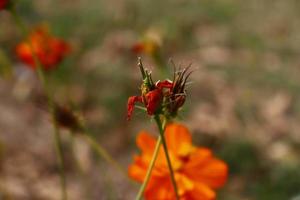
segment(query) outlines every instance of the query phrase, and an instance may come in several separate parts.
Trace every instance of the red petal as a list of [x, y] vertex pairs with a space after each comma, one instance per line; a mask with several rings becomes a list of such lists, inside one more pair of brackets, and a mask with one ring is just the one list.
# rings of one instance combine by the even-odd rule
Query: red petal
[[168, 80], [163, 80], [165, 81], [160, 81], [156, 83], [156, 86], [160, 89], [165, 88], [169, 88], [170, 90], [173, 86], [173, 82], [172, 82]]
[[142, 98], [139, 96], [131, 96], [133, 97], [129, 97], [127, 107], [127, 120], [130, 120], [131, 116], [133, 112], [134, 106], [136, 102], [142, 102]]
[[147, 111], [149, 115], [153, 115], [159, 107], [161, 103], [162, 99], [162, 93], [160, 89], [156, 89], [151, 91], [146, 94], [146, 102], [147, 100], [146, 105]]

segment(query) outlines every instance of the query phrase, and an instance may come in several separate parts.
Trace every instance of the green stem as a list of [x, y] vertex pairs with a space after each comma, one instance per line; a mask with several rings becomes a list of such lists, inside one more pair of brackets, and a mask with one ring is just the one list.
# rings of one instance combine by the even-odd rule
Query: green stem
[[[48, 107], [50, 111], [52, 117], [52, 121], [54, 129], [54, 140], [57, 157], [60, 170], [61, 189], [62, 191], [62, 200], [67, 200], [66, 181], [64, 166], [63, 154], [62, 143], [58, 126], [56, 122], [54, 104], [54, 102], [48, 87], [44, 72], [42, 68], [42, 65], [39, 60], [34, 50], [31, 42], [28, 38], [28, 43], [30, 47], [36, 68], [37, 74], [39, 79], [46, 94], [46, 96], [48, 100]], [[28, 31], [25, 24], [21, 18], [16, 12], [14, 7], [13, 6], [10, 10], [13, 17], [24, 38], [27, 38], [28, 35]]]
[[179, 200], [178, 190], [177, 185], [175, 179], [175, 174], [173, 169], [172, 166], [170, 158], [167, 147], [166, 141], [164, 135], [164, 129], [162, 125], [162, 123], [160, 119], [159, 115], [155, 115], [154, 117], [156, 122], [159, 129], [160, 136], [162, 141], [162, 143], [164, 150], [168, 166], [170, 174], [171, 180], [174, 190], [176, 197], [177, 200]]
[[148, 183], [150, 179], [151, 175], [153, 169], [158, 155], [161, 144], [161, 136], [159, 136], [157, 141], [156, 144], [152, 158], [150, 162], [150, 164], [147, 170], [145, 178], [142, 184], [136, 197], [136, 200], [141, 200], [144, 192]]
[[173, 168], [172, 168], [169, 156], [167, 149], [166, 143], [164, 137], [164, 133], [166, 126], [167, 122], [165, 119], [162, 124], [158, 114], [154, 116], [156, 122], [159, 129], [159, 132], [160, 134], [156, 143], [156, 144], [153, 155], [147, 170], [145, 178], [142, 184], [136, 197], [136, 200], [141, 200], [144, 192], [149, 181], [151, 177], [151, 174], [155, 164], [156, 160], [158, 156], [159, 150], [162, 143], [163, 145], [165, 154], [167, 159], [168, 165], [170, 171], [171, 181], [173, 185], [176, 196], [176, 199], [179, 200], [178, 191], [174, 176]]
[[127, 171], [122, 168], [117, 161], [114, 160], [111, 156], [101, 145], [97, 143], [93, 137], [88, 134], [83, 134], [84, 139], [88, 142], [95, 151], [98, 154], [105, 160], [112, 165], [126, 177], [127, 177]]

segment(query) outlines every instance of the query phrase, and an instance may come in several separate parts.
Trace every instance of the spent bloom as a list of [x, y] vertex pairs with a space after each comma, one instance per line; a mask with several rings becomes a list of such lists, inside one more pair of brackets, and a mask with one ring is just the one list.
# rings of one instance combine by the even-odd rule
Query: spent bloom
[[80, 116], [73, 112], [70, 108], [66, 106], [62, 106], [58, 104], [54, 104], [54, 115], [56, 123], [61, 127], [68, 129], [75, 133], [79, 132], [83, 129], [82, 125], [82, 121], [80, 118]]
[[0, 10], [7, 8], [8, 4], [9, 4], [9, 0], [0, 0]]
[[[212, 200], [216, 199], [215, 189], [222, 187], [226, 181], [228, 172], [227, 165], [222, 161], [214, 157], [210, 149], [206, 148], [192, 146], [191, 135], [186, 127], [179, 124], [174, 123], [167, 125], [165, 134], [167, 145], [175, 175], [175, 180], [178, 187], [178, 192], [181, 200]], [[175, 200], [176, 198], [172, 186], [167, 162], [162, 147], [161, 147], [149, 182], [146, 188], [144, 195], [146, 200]], [[136, 141], [138, 146], [141, 150], [141, 155], [134, 156], [134, 163], [129, 166], [128, 172], [130, 177], [139, 182], [143, 182], [155, 148], [156, 140], [146, 132], [140, 132]]]
[[154, 82], [151, 75], [151, 71], [145, 70], [140, 59], [139, 62], [139, 66], [142, 74], [143, 80], [140, 90], [141, 90], [141, 96], [133, 96], [129, 97], [128, 101], [127, 110], [127, 119], [129, 120], [131, 117], [136, 103], [142, 103], [145, 107], [147, 111], [148, 115], [163, 114], [167, 118], [172, 118], [177, 116], [177, 112], [183, 105], [185, 101], [186, 97], [185, 87], [190, 73], [187, 73], [188, 68], [175, 72], [174, 71], [174, 76], [172, 81], [168, 80]]
[[68, 43], [63, 40], [58, 38], [51, 35], [48, 30], [44, 27], [39, 27], [32, 31], [28, 37], [26, 41], [24, 41], [17, 45], [16, 50], [17, 55], [21, 61], [22, 61], [33, 69], [37, 68], [36, 67], [34, 53], [37, 58], [42, 65], [43, 69], [47, 70], [55, 68], [58, 63], [61, 62], [70, 51], [70, 47]]

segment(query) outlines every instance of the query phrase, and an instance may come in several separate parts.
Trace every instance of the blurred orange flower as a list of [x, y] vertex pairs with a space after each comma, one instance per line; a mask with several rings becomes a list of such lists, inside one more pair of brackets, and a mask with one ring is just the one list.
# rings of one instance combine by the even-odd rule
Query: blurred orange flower
[[[32, 31], [28, 38], [31, 43], [31, 45], [26, 41], [23, 42], [16, 46], [16, 51], [18, 58], [29, 66], [34, 69], [36, 67], [33, 56], [32, 51], [33, 50], [45, 70], [47, 70], [55, 68], [57, 64], [63, 60], [66, 55], [70, 53], [70, 47], [68, 43], [61, 39], [52, 36], [49, 32], [46, 27], [39, 27]], [[32, 44], [32, 49], [30, 48]]]
[[158, 43], [152, 40], [148, 39], [149, 40], [145, 40], [140, 42], [135, 43], [132, 47], [132, 49], [133, 53], [138, 54], [144, 53], [150, 55], [151, 55], [155, 54], [158, 50], [160, 48]]
[[131, 49], [133, 53], [138, 54], [142, 54], [142, 53], [147, 55], [154, 56], [159, 53], [160, 49], [162, 45], [163, 39], [163, 35], [162, 31], [154, 27], [151, 27], [143, 33], [142, 37], [139, 41], [132, 45]]
[[[165, 134], [167, 145], [171, 160], [175, 173], [175, 178], [178, 188], [178, 192], [181, 200], [213, 200], [216, 198], [216, 194], [214, 190], [224, 185], [227, 179], [227, 165], [222, 161], [213, 156], [211, 150], [204, 148], [199, 148], [192, 145], [192, 141], [191, 135], [186, 127], [182, 125], [173, 123], [175, 124], [169, 124], [166, 128]], [[151, 177], [144, 194], [146, 200], [176, 200], [172, 185], [167, 164], [163, 150], [161, 147]], [[155, 147], [156, 141], [152, 136], [145, 132], [141, 132], [138, 136], [136, 141], [138, 146], [142, 152], [140, 156], [135, 156], [133, 164], [129, 168], [128, 172], [130, 177], [139, 182], [143, 182]]]
[[5, 9], [8, 4], [8, 0], [0, 0], [0, 10]]

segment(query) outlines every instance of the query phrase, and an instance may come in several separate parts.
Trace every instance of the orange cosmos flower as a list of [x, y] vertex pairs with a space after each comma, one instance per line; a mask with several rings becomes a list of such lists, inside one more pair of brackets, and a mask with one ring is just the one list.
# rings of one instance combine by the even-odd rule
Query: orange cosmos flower
[[70, 45], [61, 39], [54, 37], [49, 33], [47, 29], [43, 27], [40, 27], [33, 31], [32, 31], [28, 38], [31, 43], [31, 45], [26, 41], [23, 42], [16, 46], [16, 50], [17, 56], [25, 63], [32, 68], [35, 69], [36, 65], [35, 66], [34, 58], [32, 52], [32, 48], [36, 55], [45, 70], [53, 69], [58, 63], [62, 61], [65, 56], [70, 52]]
[[[223, 186], [227, 179], [227, 165], [222, 161], [214, 157], [210, 149], [204, 148], [199, 148], [192, 145], [192, 141], [191, 135], [186, 127], [182, 125], [173, 123], [175, 124], [169, 124], [166, 128], [165, 135], [168, 149], [175, 174], [175, 178], [178, 188], [178, 192], [181, 200], [212, 200], [216, 199], [216, 194], [214, 190]], [[175, 200], [176, 198], [171, 182], [170, 176], [166, 159], [162, 148], [161, 148], [150, 179], [144, 194], [146, 200]], [[129, 176], [139, 182], [143, 182], [149, 164], [156, 144], [156, 140], [146, 132], [141, 132], [137, 138], [137, 144], [142, 152], [140, 156], [135, 156], [133, 164], [128, 168]]]
[[0, 0], [0, 10], [5, 9], [9, 2], [7, 1], [9, 0]]

